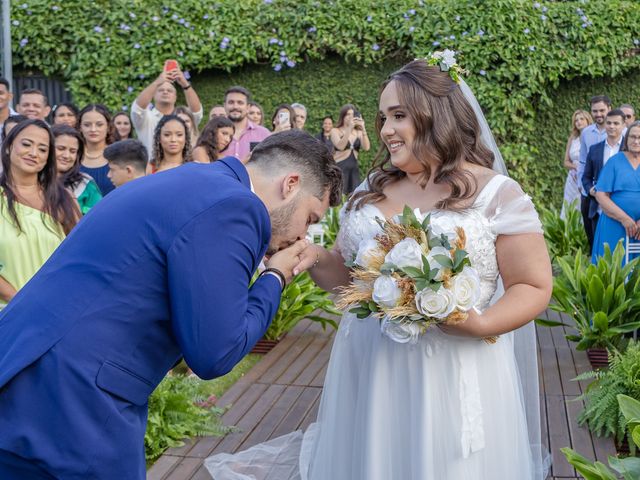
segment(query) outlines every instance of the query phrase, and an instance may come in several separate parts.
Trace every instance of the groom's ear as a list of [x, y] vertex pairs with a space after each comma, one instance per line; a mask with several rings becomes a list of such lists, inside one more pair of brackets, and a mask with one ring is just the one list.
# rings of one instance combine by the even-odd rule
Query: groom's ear
[[295, 172], [294, 173], [290, 173], [284, 176], [281, 181], [281, 194], [283, 199], [285, 200], [296, 194], [300, 187], [300, 175]]

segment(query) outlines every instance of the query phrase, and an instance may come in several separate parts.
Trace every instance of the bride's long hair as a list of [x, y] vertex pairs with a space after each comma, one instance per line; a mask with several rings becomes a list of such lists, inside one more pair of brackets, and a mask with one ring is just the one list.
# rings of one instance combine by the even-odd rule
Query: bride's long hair
[[[492, 169], [494, 155], [481, 140], [481, 129], [477, 118], [472, 108], [465, 98], [459, 86], [447, 72], [442, 72], [438, 66], [429, 66], [425, 60], [415, 60], [390, 75], [381, 87], [380, 93], [393, 81], [396, 85], [400, 102], [407, 111], [415, 127], [415, 135], [412, 148], [414, 157], [425, 167], [419, 183], [424, 188], [432, 174], [431, 165], [437, 165], [434, 182], [440, 184], [445, 183], [451, 187], [451, 194], [436, 204], [436, 208], [455, 210], [461, 208], [461, 204], [475, 194], [478, 186], [474, 177], [461, 167], [464, 161]], [[368, 175], [368, 189], [355, 193], [348, 202], [347, 209], [360, 208], [368, 203], [377, 203], [385, 198], [384, 187], [406, 177], [406, 173], [391, 164], [389, 151], [381, 138], [382, 120], [378, 112], [375, 124], [380, 146]]]

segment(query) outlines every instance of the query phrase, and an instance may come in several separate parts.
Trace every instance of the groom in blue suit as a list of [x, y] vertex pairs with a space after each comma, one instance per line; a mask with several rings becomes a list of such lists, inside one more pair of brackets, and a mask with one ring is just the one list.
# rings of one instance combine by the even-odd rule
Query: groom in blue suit
[[[107, 195], [79, 224], [47, 262], [0, 314], [0, 479], [145, 479], [144, 439], [148, 398], [169, 369], [182, 358], [197, 375], [207, 380], [227, 373], [252, 347], [268, 327], [277, 310], [282, 289], [299, 264], [307, 226], [320, 220], [329, 205], [337, 205], [341, 198], [341, 173], [325, 146], [306, 133], [296, 130], [271, 136], [255, 148], [246, 166], [230, 156], [210, 165], [192, 163], [132, 182]], [[250, 280], [266, 253], [267, 268], [250, 288]]]

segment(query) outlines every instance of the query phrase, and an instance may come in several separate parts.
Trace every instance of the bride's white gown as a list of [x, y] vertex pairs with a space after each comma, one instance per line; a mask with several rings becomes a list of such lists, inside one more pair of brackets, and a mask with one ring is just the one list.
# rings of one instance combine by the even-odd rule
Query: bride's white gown
[[[526, 334], [527, 341], [518, 340], [513, 333], [502, 335], [494, 345], [481, 340], [447, 335], [437, 328], [430, 329], [415, 345], [397, 343], [382, 334], [377, 318], [357, 319], [353, 314], [345, 313], [336, 336], [327, 373], [317, 422], [304, 434], [296, 432], [235, 455], [217, 455], [207, 460], [206, 465], [215, 480], [257, 479], [364, 480], [538, 480], [545, 478], [540, 445], [539, 414], [537, 402], [528, 403], [527, 398], [538, 398], [537, 379], [535, 337]], [[468, 237], [467, 246], [471, 261], [481, 276], [482, 294], [478, 308], [482, 310], [489, 306], [499, 285], [495, 243], [499, 234], [541, 233], [541, 226], [531, 201], [513, 180], [498, 174], [481, 191], [472, 208], [463, 212], [432, 211], [432, 222], [449, 230], [458, 225], [464, 228]], [[381, 230], [375, 218], [383, 215], [373, 204], [343, 214], [338, 245], [345, 259], [352, 260], [361, 241], [374, 236]], [[520, 354], [534, 356], [526, 373], [515, 359], [518, 349]], [[280, 466], [279, 474], [264, 476], [274, 464]]]

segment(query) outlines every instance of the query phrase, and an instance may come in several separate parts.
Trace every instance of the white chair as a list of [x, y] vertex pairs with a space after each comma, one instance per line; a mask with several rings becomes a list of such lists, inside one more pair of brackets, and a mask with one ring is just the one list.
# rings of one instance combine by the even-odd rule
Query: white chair
[[631, 254], [640, 254], [640, 241], [635, 241], [627, 235], [625, 241], [625, 263], [629, 262]]
[[307, 233], [307, 239], [311, 242], [323, 246], [325, 245], [324, 234], [324, 229], [322, 224], [318, 223], [319, 224], [313, 224], [309, 226]]
[[[626, 235], [625, 242], [625, 264], [629, 262], [631, 254], [640, 254], [640, 241], [635, 241]], [[638, 332], [637, 330], [633, 332], [633, 337], [635, 341], [637, 338]]]

